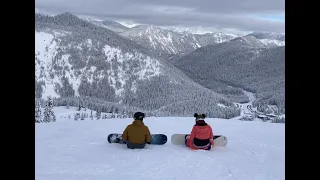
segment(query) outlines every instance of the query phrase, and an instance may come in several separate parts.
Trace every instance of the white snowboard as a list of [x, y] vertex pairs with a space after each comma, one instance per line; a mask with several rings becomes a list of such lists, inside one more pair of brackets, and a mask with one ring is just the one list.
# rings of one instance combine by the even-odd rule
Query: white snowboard
[[[185, 145], [185, 136], [190, 134], [173, 134], [171, 137], [171, 143], [175, 145]], [[227, 144], [227, 137], [222, 135], [215, 135], [214, 138], [214, 148], [215, 146], [218, 147], [225, 147]]]

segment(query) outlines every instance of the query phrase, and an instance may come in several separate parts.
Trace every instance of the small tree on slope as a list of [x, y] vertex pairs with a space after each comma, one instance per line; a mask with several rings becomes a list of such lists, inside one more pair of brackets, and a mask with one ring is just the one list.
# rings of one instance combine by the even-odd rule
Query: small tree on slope
[[80, 115], [81, 120], [84, 120], [85, 116], [84, 113], [81, 113], [81, 117]]
[[101, 117], [101, 111], [99, 107], [98, 110], [96, 112], [96, 118], [98, 121]]
[[41, 117], [41, 109], [40, 102], [38, 101], [36, 102], [35, 111], [35, 123], [39, 123], [42, 122]]
[[93, 120], [93, 116], [92, 109], [90, 115], [91, 120]]
[[48, 102], [47, 100], [46, 106], [44, 110], [44, 113], [43, 122], [49, 123], [47, 122], [55, 122], [56, 120], [56, 118], [53, 111], [52, 112], [53, 107], [53, 103], [51, 98], [49, 96], [48, 98]]

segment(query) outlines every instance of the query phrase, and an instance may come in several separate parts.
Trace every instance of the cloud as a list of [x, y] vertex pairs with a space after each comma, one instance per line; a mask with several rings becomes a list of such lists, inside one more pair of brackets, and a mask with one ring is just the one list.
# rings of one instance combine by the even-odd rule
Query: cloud
[[196, 0], [110, 0], [36, 0], [36, 7], [40, 9], [49, 12], [57, 13], [70, 12], [75, 14], [88, 15], [98, 17], [102, 19], [110, 19], [122, 21], [128, 21], [140, 24], [151, 24], [159, 26], [200, 27], [207, 29], [233, 29], [241, 31], [264, 31], [279, 32], [283, 33], [285, 28], [284, 22], [285, 0]]

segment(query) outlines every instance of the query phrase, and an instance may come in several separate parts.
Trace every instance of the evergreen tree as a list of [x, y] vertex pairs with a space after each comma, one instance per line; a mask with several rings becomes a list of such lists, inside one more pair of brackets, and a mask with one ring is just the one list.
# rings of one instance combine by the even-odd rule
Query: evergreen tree
[[35, 123], [39, 123], [42, 122], [41, 117], [41, 106], [39, 101], [36, 101], [35, 112]]
[[97, 120], [101, 118], [101, 111], [99, 107], [98, 110], [96, 112], [96, 116]]
[[53, 102], [51, 98], [52, 97], [48, 97], [48, 98], [45, 109], [44, 108], [44, 113], [43, 122], [47, 122], [45, 123], [51, 122], [55, 122], [56, 120], [56, 118], [53, 111], [52, 112], [53, 106]]
[[91, 120], [93, 120], [93, 116], [92, 109], [90, 115]]
[[81, 107], [80, 96], [78, 99], [78, 109], [76, 110], [81, 111]]
[[79, 113], [75, 113], [74, 116], [74, 121], [78, 121], [78, 117]]

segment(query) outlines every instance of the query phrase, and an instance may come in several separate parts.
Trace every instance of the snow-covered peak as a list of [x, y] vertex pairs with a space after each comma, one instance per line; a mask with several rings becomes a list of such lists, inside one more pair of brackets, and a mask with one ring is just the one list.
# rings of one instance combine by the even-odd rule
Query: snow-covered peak
[[120, 33], [125, 31], [129, 29], [128, 27], [124, 26], [121, 24], [115, 21], [111, 20], [104, 20], [88, 16], [77, 16], [82, 19], [98, 26], [106, 28], [115, 32]]
[[173, 26], [166, 27], [165, 25], [164, 29], [167, 29], [175, 32], [182, 33], [198, 34], [199, 35], [215, 33], [220, 33], [226, 35], [232, 36], [234, 37], [238, 37], [239, 35], [231, 33], [228, 31], [219, 31], [208, 28], [198, 27], [171, 27]]
[[266, 45], [271, 46], [285, 46], [285, 41], [283, 41], [272, 39], [260, 39], [261, 42]]
[[210, 34], [214, 36], [214, 37], [218, 37], [227, 35], [231, 36], [235, 37], [233, 38], [239, 37], [233, 34], [229, 34], [221, 32], [209, 32], [204, 34]]
[[253, 36], [257, 38], [258, 39], [267, 39], [274, 40], [285, 41], [285, 34], [283, 33], [266, 32], [265, 32], [254, 32], [250, 34], [247, 35], [249, 36]]
[[95, 18], [90, 16], [82, 15], [78, 15], [79, 18], [85, 20], [89, 22], [101, 22], [104, 20], [97, 18]]
[[168, 30], [162, 29], [162, 28], [151, 25], [138, 25], [134, 27], [133, 27], [122, 33], [123, 36], [131, 37], [132, 36], [143, 36], [154, 35], [158, 35], [162, 33], [166, 33], [165, 34], [169, 32]]
[[230, 42], [237, 42], [241, 44], [255, 47], [265, 47], [267, 46], [258, 39], [253, 36], [241, 36], [243, 37], [238, 37], [231, 40]]
[[285, 46], [285, 34], [283, 33], [265, 32], [254, 32], [247, 35], [248, 36], [252, 36], [258, 39], [264, 44], [270, 46]]

